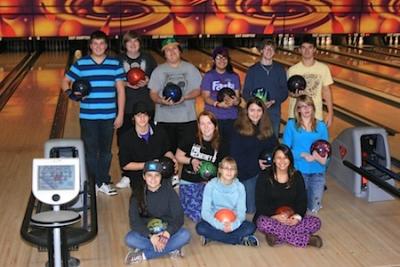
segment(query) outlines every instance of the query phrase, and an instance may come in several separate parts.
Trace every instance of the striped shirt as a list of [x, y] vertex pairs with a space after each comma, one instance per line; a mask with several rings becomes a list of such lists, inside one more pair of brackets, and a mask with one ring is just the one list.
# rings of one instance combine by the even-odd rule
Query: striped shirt
[[80, 119], [95, 120], [102, 120], [115, 119], [117, 111], [116, 88], [116, 81], [125, 80], [125, 73], [120, 61], [111, 57], [107, 56], [102, 63], [98, 64], [89, 56], [85, 56], [74, 63], [66, 74], [66, 77], [73, 82], [78, 79], [86, 79], [90, 82], [91, 88], [90, 94], [80, 102]]

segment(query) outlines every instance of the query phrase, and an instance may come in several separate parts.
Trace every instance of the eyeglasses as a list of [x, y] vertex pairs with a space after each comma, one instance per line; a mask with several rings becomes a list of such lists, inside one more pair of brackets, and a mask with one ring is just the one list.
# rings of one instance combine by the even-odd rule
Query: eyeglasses
[[301, 109], [305, 109], [310, 108], [313, 106], [309, 105], [300, 105], [296, 108]]
[[220, 55], [218, 55], [214, 58], [217, 60], [227, 60], [229, 59], [225, 56], [219, 54]]

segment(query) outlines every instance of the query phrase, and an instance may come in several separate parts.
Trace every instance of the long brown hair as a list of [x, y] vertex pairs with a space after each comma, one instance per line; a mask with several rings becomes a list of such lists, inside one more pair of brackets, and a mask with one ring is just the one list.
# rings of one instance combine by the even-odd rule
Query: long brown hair
[[[294, 166], [294, 160], [293, 155], [290, 148], [284, 144], [279, 144], [279, 145], [275, 147], [271, 158], [275, 159], [276, 152], [280, 151], [288, 158], [290, 162], [288, 168], [288, 176], [287, 187], [285, 188], [290, 188], [293, 184], [294, 183], [296, 170]], [[273, 179], [275, 179], [277, 172], [275, 162], [273, 162], [271, 170], [272, 170], [273, 175], [268, 176], [272, 185], [273, 183]]]
[[[264, 140], [273, 135], [273, 131], [272, 124], [268, 112], [265, 107], [263, 101], [258, 98], [251, 98], [247, 103], [245, 108], [240, 110], [238, 117], [234, 124], [235, 127], [241, 135], [248, 136], [252, 136], [257, 134], [257, 138], [260, 140]], [[251, 121], [248, 116], [248, 109], [251, 104], [255, 104], [262, 108], [263, 114], [258, 124], [259, 125], [254, 125]]]
[[311, 106], [312, 108], [313, 119], [311, 121], [311, 130], [315, 132], [317, 121], [315, 117], [315, 105], [313, 100], [310, 96], [306, 95], [302, 95], [298, 97], [297, 98], [294, 109], [295, 111], [295, 118], [296, 128], [299, 130], [303, 125], [304, 127], [304, 123], [301, 116], [299, 108], [301, 102], [302, 103], [303, 103], [307, 105], [307, 106]]
[[204, 110], [198, 115], [197, 122], [198, 125], [197, 130], [197, 138], [199, 143], [203, 148], [203, 137], [199, 126], [200, 118], [200, 117], [204, 116], [208, 117], [215, 127], [215, 128], [212, 139], [211, 140], [211, 145], [214, 150], [218, 150], [219, 148], [220, 141], [220, 137], [217, 120], [215, 116], [212, 112]]

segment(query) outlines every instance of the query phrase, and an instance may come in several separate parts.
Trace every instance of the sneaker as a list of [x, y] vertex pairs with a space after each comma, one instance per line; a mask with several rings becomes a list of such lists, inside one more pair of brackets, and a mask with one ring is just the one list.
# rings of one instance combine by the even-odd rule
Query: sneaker
[[130, 187], [130, 178], [126, 176], [123, 176], [120, 181], [116, 184], [116, 187], [121, 189]]
[[179, 180], [180, 180], [178, 176], [177, 177], [176, 175], [171, 178], [172, 187], [174, 188], [179, 186]]
[[318, 235], [311, 235], [310, 239], [309, 240], [308, 245], [311, 246], [315, 247], [320, 248], [323, 246], [323, 242], [320, 236]]
[[97, 192], [101, 192], [107, 195], [111, 196], [116, 195], [118, 194], [116, 190], [117, 189], [112, 188], [110, 184], [107, 184], [103, 183], [99, 188], [96, 184], [96, 190]]
[[250, 246], [254, 247], [259, 246], [259, 242], [255, 235], [250, 235], [245, 237], [242, 240], [242, 245], [246, 246]]
[[266, 240], [268, 245], [272, 247], [276, 244], [276, 236], [272, 234], [265, 234]]
[[144, 259], [142, 251], [136, 249], [134, 250], [130, 249], [127, 254], [124, 260], [124, 263], [127, 265], [135, 264], [137, 263], [141, 263]]
[[210, 244], [210, 239], [209, 239], [204, 236], [200, 236], [201, 245], [204, 246], [206, 246], [209, 242]]
[[170, 258], [175, 259], [184, 257], [184, 255], [182, 249], [177, 249], [175, 250], [174, 250], [170, 252], [169, 253]]

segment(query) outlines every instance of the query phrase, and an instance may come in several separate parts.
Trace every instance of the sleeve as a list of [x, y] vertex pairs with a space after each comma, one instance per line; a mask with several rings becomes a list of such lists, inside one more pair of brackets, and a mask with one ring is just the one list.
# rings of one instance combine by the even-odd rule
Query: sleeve
[[246, 218], [246, 194], [244, 186], [237, 180], [237, 189], [239, 192], [239, 196], [237, 200], [237, 205], [235, 209], [235, 212], [237, 216], [236, 220], [233, 222], [232, 227], [232, 231], [233, 231], [240, 227], [240, 226]]
[[162, 89], [162, 85], [161, 76], [160, 65], [153, 70], [153, 71], [150, 77], [149, 83], [148, 84], [148, 88], [153, 91], [160, 92]]
[[256, 185], [255, 198], [256, 210], [258, 215], [273, 216], [274, 212], [273, 208], [269, 205], [270, 201], [268, 201], [268, 186], [270, 185], [267, 181], [269, 178], [271, 168], [268, 168], [267, 170], [261, 171], [258, 177]]
[[122, 134], [120, 140], [119, 153], [119, 157], [120, 167], [122, 168], [131, 162], [130, 151], [130, 146], [127, 141], [126, 134]]
[[281, 103], [285, 101], [288, 97], [287, 79], [287, 75], [285, 69], [280, 64], [280, 74], [278, 75], [279, 93], [278, 97], [275, 100], [279, 103]]
[[246, 100], [248, 100], [250, 97], [250, 93], [254, 86], [253, 82], [254, 80], [253, 76], [254, 70], [255, 72], [254, 67], [256, 65], [253, 65], [253, 66], [249, 68], [246, 74], [245, 81], [243, 86], [242, 97]]
[[324, 70], [323, 74], [322, 81], [323, 86], [327, 86], [332, 84], [334, 83], [330, 70], [328, 66], [324, 64]]
[[294, 121], [291, 119], [289, 119], [285, 127], [283, 135], [282, 142], [283, 143], [288, 146], [288, 147], [292, 149], [293, 143], [293, 125]]
[[320, 127], [321, 135], [321, 139], [327, 140], [328, 142], [329, 138], [329, 134], [328, 129], [325, 123], [326, 122], [320, 121]]
[[214, 216], [212, 208], [212, 193], [214, 185], [215, 180], [212, 180], [206, 184], [203, 194], [202, 206], [201, 211], [201, 215], [202, 219], [206, 221], [210, 224], [215, 228], [219, 230], [223, 230], [223, 223], [220, 222], [215, 219]]
[[211, 84], [210, 80], [211, 76], [210, 72], [207, 72], [203, 77], [201, 82], [200, 89], [203, 91], [211, 91]]
[[79, 60], [78, 60], [71, 66], [69, 70], [65, 75], [69, 80], [74, 81], [77, 79], [79, 79], [81, 76], [81, 72], [79, 68]]
[[126, 76], [125, 71], [123, 67], [122, 62], [117, 58], [113, 58], [112, 60], [114, 61], [117, 66], [114, 73], [114, 80], [116, 81], [120, 81], [120, 80], [124, 81], [126, 80]]
[[150, 234], [149, 230], [148, 230], [144, 220], [139, 214], [137, 199], [134, 197], [132, 197], [130, 202], [129, 213], [129, 217], [130, 225], [131, 229], [145, 236], [147, 236]]
[[296, 183], [296, 197], [294, 209], [296, 213], [303, 217], [304, 217], [307, 207], [307, 195], [305, 187], [304, 180], [300, 172], [296, 171], [295, 175]]
[[175, 234], [183, 225], [184, 223], [184, 215], [183, 210], [181, 206], [179, 198], [177, 194], [172, 187], [173, 186], [168, 186], [169, 196], [169, 209], [171, 218], [168, 222], [167, 230], [170, 234], [171, 235]]
[[202, 77], [199, 71], [194, 65], [190, 64], [191, 66], [189, 74], [190, 76], [189, 81], [188, 92], [196, 89], [200, 89], [200, 86], [202, 81]]
[[233, 82], [235, 86], [234, 90], [239, 90], [240, 92], [241, 87], [240, 78], [238, 74], [234, 72], [233, 73], [233, 78], [234, 76]]

